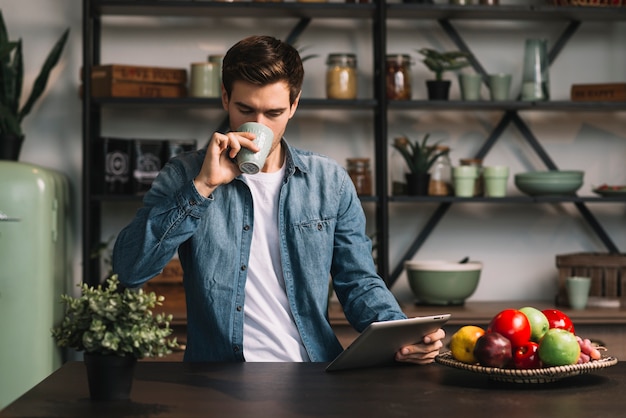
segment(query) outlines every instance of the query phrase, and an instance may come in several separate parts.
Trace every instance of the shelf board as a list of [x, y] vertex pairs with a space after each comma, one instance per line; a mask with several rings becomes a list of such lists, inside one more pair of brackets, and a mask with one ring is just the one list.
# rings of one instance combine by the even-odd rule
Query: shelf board
[[523, 21], [621, 21], [626, 20], [626, 7], [587, 7], [565, 6], [535, 5], [500, 5], [496, 6], [474, 5], [451, 5], [437, 4], [433, 5], [423, 4], [387, 4], [387, 19], [424, 20], [500, 20]]
[[[222, 104], [221, 99], [217, 98], [207, 98], [184, 97], [180, 98], [94, 98], [91, 102], [97, 106], [132, 106], [155, 107], [205, 108], [222, 109]], [[375, 108], [377, 104], [377, 100], [371, 99], [339, 100], [316, 98], [304, 98], [300, 100], [299, 109], [320, 110], [347, 109], [345, 110], [370, 110]]]
[[525, 204], [544, 203], [575, 203], [580, 202], [597, 203], [620, 202], [626, 202], [626, 196], [612, 196], [608, 197], [592, 196], [556, 196], [509, 196], [500, 198], [490, 197], [467, 197], [445, 196], [393, 196], [389, 197], [389, 202], [407, 202], [414, 203], [418, 202], [431, 203], [476, 203], [478, 202], [491, 203]]
[[195, 1], [185, 0], [137, 0], [133, 1], [123, 0], [102, 0], [93, 2], [92, 8], [94, 15], [134, 16], [218, 17], [269, 18], [273, 17], [284, 18], [362, 18], [373, 18], [377, 6], [372, 3], [363, 4], [359, 3], [350, 4], [344, 3], [252, 2], [223, 2], [211, 0], [199, 0]]
[[488, 111], [590, 111], [595, 112], [600, 111], [604, 112], [609, 111], [626, 111], [626, 102], [576, 102], [567, 100], [565, 101], [494, 101], [484, 100], [474, 101], [452, 100], [411, 100], [401, 101], [397, 100], [388, 102], [388, 108], [396, 110], [431, 110], [469, 111], [473, 110]]

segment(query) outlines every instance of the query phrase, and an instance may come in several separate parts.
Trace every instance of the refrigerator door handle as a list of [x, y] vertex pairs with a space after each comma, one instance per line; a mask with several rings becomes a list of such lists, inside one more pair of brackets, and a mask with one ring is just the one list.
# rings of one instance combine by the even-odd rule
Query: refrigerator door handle
[[22, 219], [18, 218], [12, 218], [7, 215], [1, 211], [0, 212], [0, 222], [18, 222]]

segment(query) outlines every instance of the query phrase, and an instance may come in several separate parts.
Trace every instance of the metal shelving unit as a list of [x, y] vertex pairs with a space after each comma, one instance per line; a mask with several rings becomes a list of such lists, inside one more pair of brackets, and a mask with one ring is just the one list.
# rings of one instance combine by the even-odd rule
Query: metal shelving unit
[[[626, 8], [543, 6], [534, 5], [520, 6], [459, 6], [443, 4], [391, 3], [376, 1], [364, 3], [227, 2], [179, 0], [83, 0], [83, 69], [89, 75], [92, 66], [100, 63], [101, 27], [105, 16], [288, 18], [298, 20], [293, 32], [303, 30], [313, 18], [366, 19], [372, 22], [372, 48], [374, 59], [374, 98], [349, 101], [302, 98], [298, 112], [332, 109], [372, 111], [374, 118], [375, 175], [376, 189], [375, 196], [362, 198], [362, 202], [376, 205], [377, 252], [379, 272], [390, 287], [402, 271], [402, 263], [416, 253], [452, 204], [491, 203], [526, 204], [574, 204], [611, 253], [619, 251], [608, 235], [586, 207], [586, 203], [626, 203], [623, 197], [568, 196], [564, 197], [509, 197], [502, 199], [477, 198], [389, 196], [387, 185], [388, 170], [387, 151], [387, 114], [393, 111], [481, 111], [502, 113], [501, 120], [479, 151], [477, 157], [486, 155], [509, 123], [515, 125], [549, 169], [557, 168], [519, 115], [528, 111], [582, 111], [617, 112], [626, 111], [626, 103], [582, 103], [565, 101], [531, 102], [511, 101], [497, 102], [425, 101], [386, 101], [384, 65], [386, 52], [387, 20], [436, 21], [461, 50], [470, 50], [454, 28], [453, 22], [458, 20], [559, 22], [566, 24], [562, 34], [550, 53], [550, 61], [554, 59], [583, 22], [626, 22]], [[99, 262], [90, 259], [91, 252], [101, 240], [100, 222], [103, 202], [139, 201], [140, 197], [99, 195], [94, 192], [91, 162], [94, 142], [101, 130], [101, 110], [106, 107], [144, 107], [207, 108], [220, 109], [220, 99], [180, 98], [176, 99], [110, 98], [91, 99], [90, 77], [84, 77], [83, 104], [83, 275], [86, 282], [93, 282], [99, 275]], [[436, 204], [437, 208], [398, 264], [392, 269], [389, 260], [389, 207], [391, 203], [421, 204], [425, 203]], [[480, 73], [485, 74], [479, 62], [473, 61], [474, 68]]]

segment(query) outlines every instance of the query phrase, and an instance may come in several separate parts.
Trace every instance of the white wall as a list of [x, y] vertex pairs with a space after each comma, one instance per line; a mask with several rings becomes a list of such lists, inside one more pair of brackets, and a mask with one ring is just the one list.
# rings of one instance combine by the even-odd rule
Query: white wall
[[[455, 204], [417, 255], [419, 259], [435, 258], [459, 259], [467, 255], [485, 263], [482, 279], [472, 300], [552, 299], [556, 290], [555, 255], [574, 252], [606, 251], [571, 205]], [[45, 96], [25, 122], [26, 140], [20, 160], [62, 170], [71, 177], [75, 212], [73, 227], [76, 239], [74, 280], [80, 280], [80, 236], [81, 104], [78, 97], [79, 71], [81, 64], [81, 2], [74, 0], [20, 0], [0, 0], [0, 4], [12, 38], [22, 37], [24, 45], [27, 93], [45, 55], [66, 26], [72, 27], [70, 41]], [[262, 33], [284, 38], [297, 20], [197, 19], [106, 18], [102, 62], [188, 67], [191, 62], [205, 59], [209, 53], [222, 53], [235, 41], [249, 34]], [[626, 172], [622, 162], [626, 154], [624, 112], [526, 112], [522, 115], [560, 168], [586, 170], [582, 194], [590, 195], [592, 187], [603, 183], [626, 184]], [[626, 23], [585, 23], [551, 69], [552, 99], [568, 99], [571, 83], [626, 81]], [[347, 157], [373, 157], [372, 125], [370, 112], [314, 112], [301, 110], [288, 128], [287, 139], [294, 144], [325, 153], [344, 163]], [[325, 56], [331, 52], [356, 51], [360, 76], [359, 97], [371, 97], [372, 62], [368, 22], [316, 20], [301, 38], [298, 45], [309, 47], [306, 51], [320, 56], [305, 63], [304, 97], [324, 97]], [[462, 22], [455, 25], [488, 71], [512, 72], [514, 93], [519, 89], [524, 40], [528, 37], [544, 37], [553, 43], [565, 24], [556, 23], [482, 22]], [[390, 117], [390, 139], [401, 133], [416, 137], [428, 132], [451, 147], [452, 163], [474, 154], [502, 116], [500, 112], [410, 112], [394, 112]], [[106, 110], [102, 134], [149, 138], [196, 138], [202, 146], [223, 117], [220, 111], [124, 110]], [[456, 49], [435, 23], [402, 21], [390, 23], [388, 52], [410, 53], [417, 62], [420, 46]], [[392, 264], [396, 264], [435, 206], [398, 204], [392, 206], [391, 233]], [[512, 173], [543, 168], [515, 127], [510, 127], [485, 160], [485, 164], [510, 164]], [[626, 249], [625, 206], [601, 203], [589, 205], [620, 248]], [[116, 233], [132, 217], [136, 204], [107, 204], [104, 209], [116, 214], [104, 222], [103, 240]], [[424, 79], [430, 76], [418, 61], [413, 68], [413, 97], [425, 98]], [[404, 274], [393, 289], [400, 300], [412, 300]], [[453, 80], [452, 99], [459, 98], [458, 84]], [[509, 179], [509, 194], [520, 194]]]

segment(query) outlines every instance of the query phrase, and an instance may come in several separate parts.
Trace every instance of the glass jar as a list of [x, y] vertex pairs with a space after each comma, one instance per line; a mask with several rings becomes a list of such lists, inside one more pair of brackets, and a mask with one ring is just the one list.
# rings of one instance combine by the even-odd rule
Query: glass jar
[[326, 85], [327, 98], [332, 99], [355, 99], [357, 95], [357, 60], [355, 54], [336, 53], [328, 54], [327, 62]]
[[478, 168], [479, 175], [475, 181], [474, 194], [475, 197], [479, 197], [484, 195], [484, 180], [482, 172], [482, 159], [474, 158], [467, 158], [463, 159], [460, 159], [460, 164], [468, 166], [474, 166]]
[[436, 153], [441, 153], [434, 162], [429, 171], [430, 175], [428, 194], [432, 196], [446, 196], [451, 194], [452, 190], [452, 169], [449, 154], [450, 149], [446, 146], [439, 145], [435, 147]]
[[386, 55], [386, 86], [387, 98], [390, 100], [411, 100], [411, 76], [410, 67], [411, 63], [410, 56], [405, 54]]
[[370, 167], [370, 158], [349, 158], [347, 161], [347, 168], [349, 175], [355, 186], [358, 195], [361, 196], [372, 195], [372, 177]]

